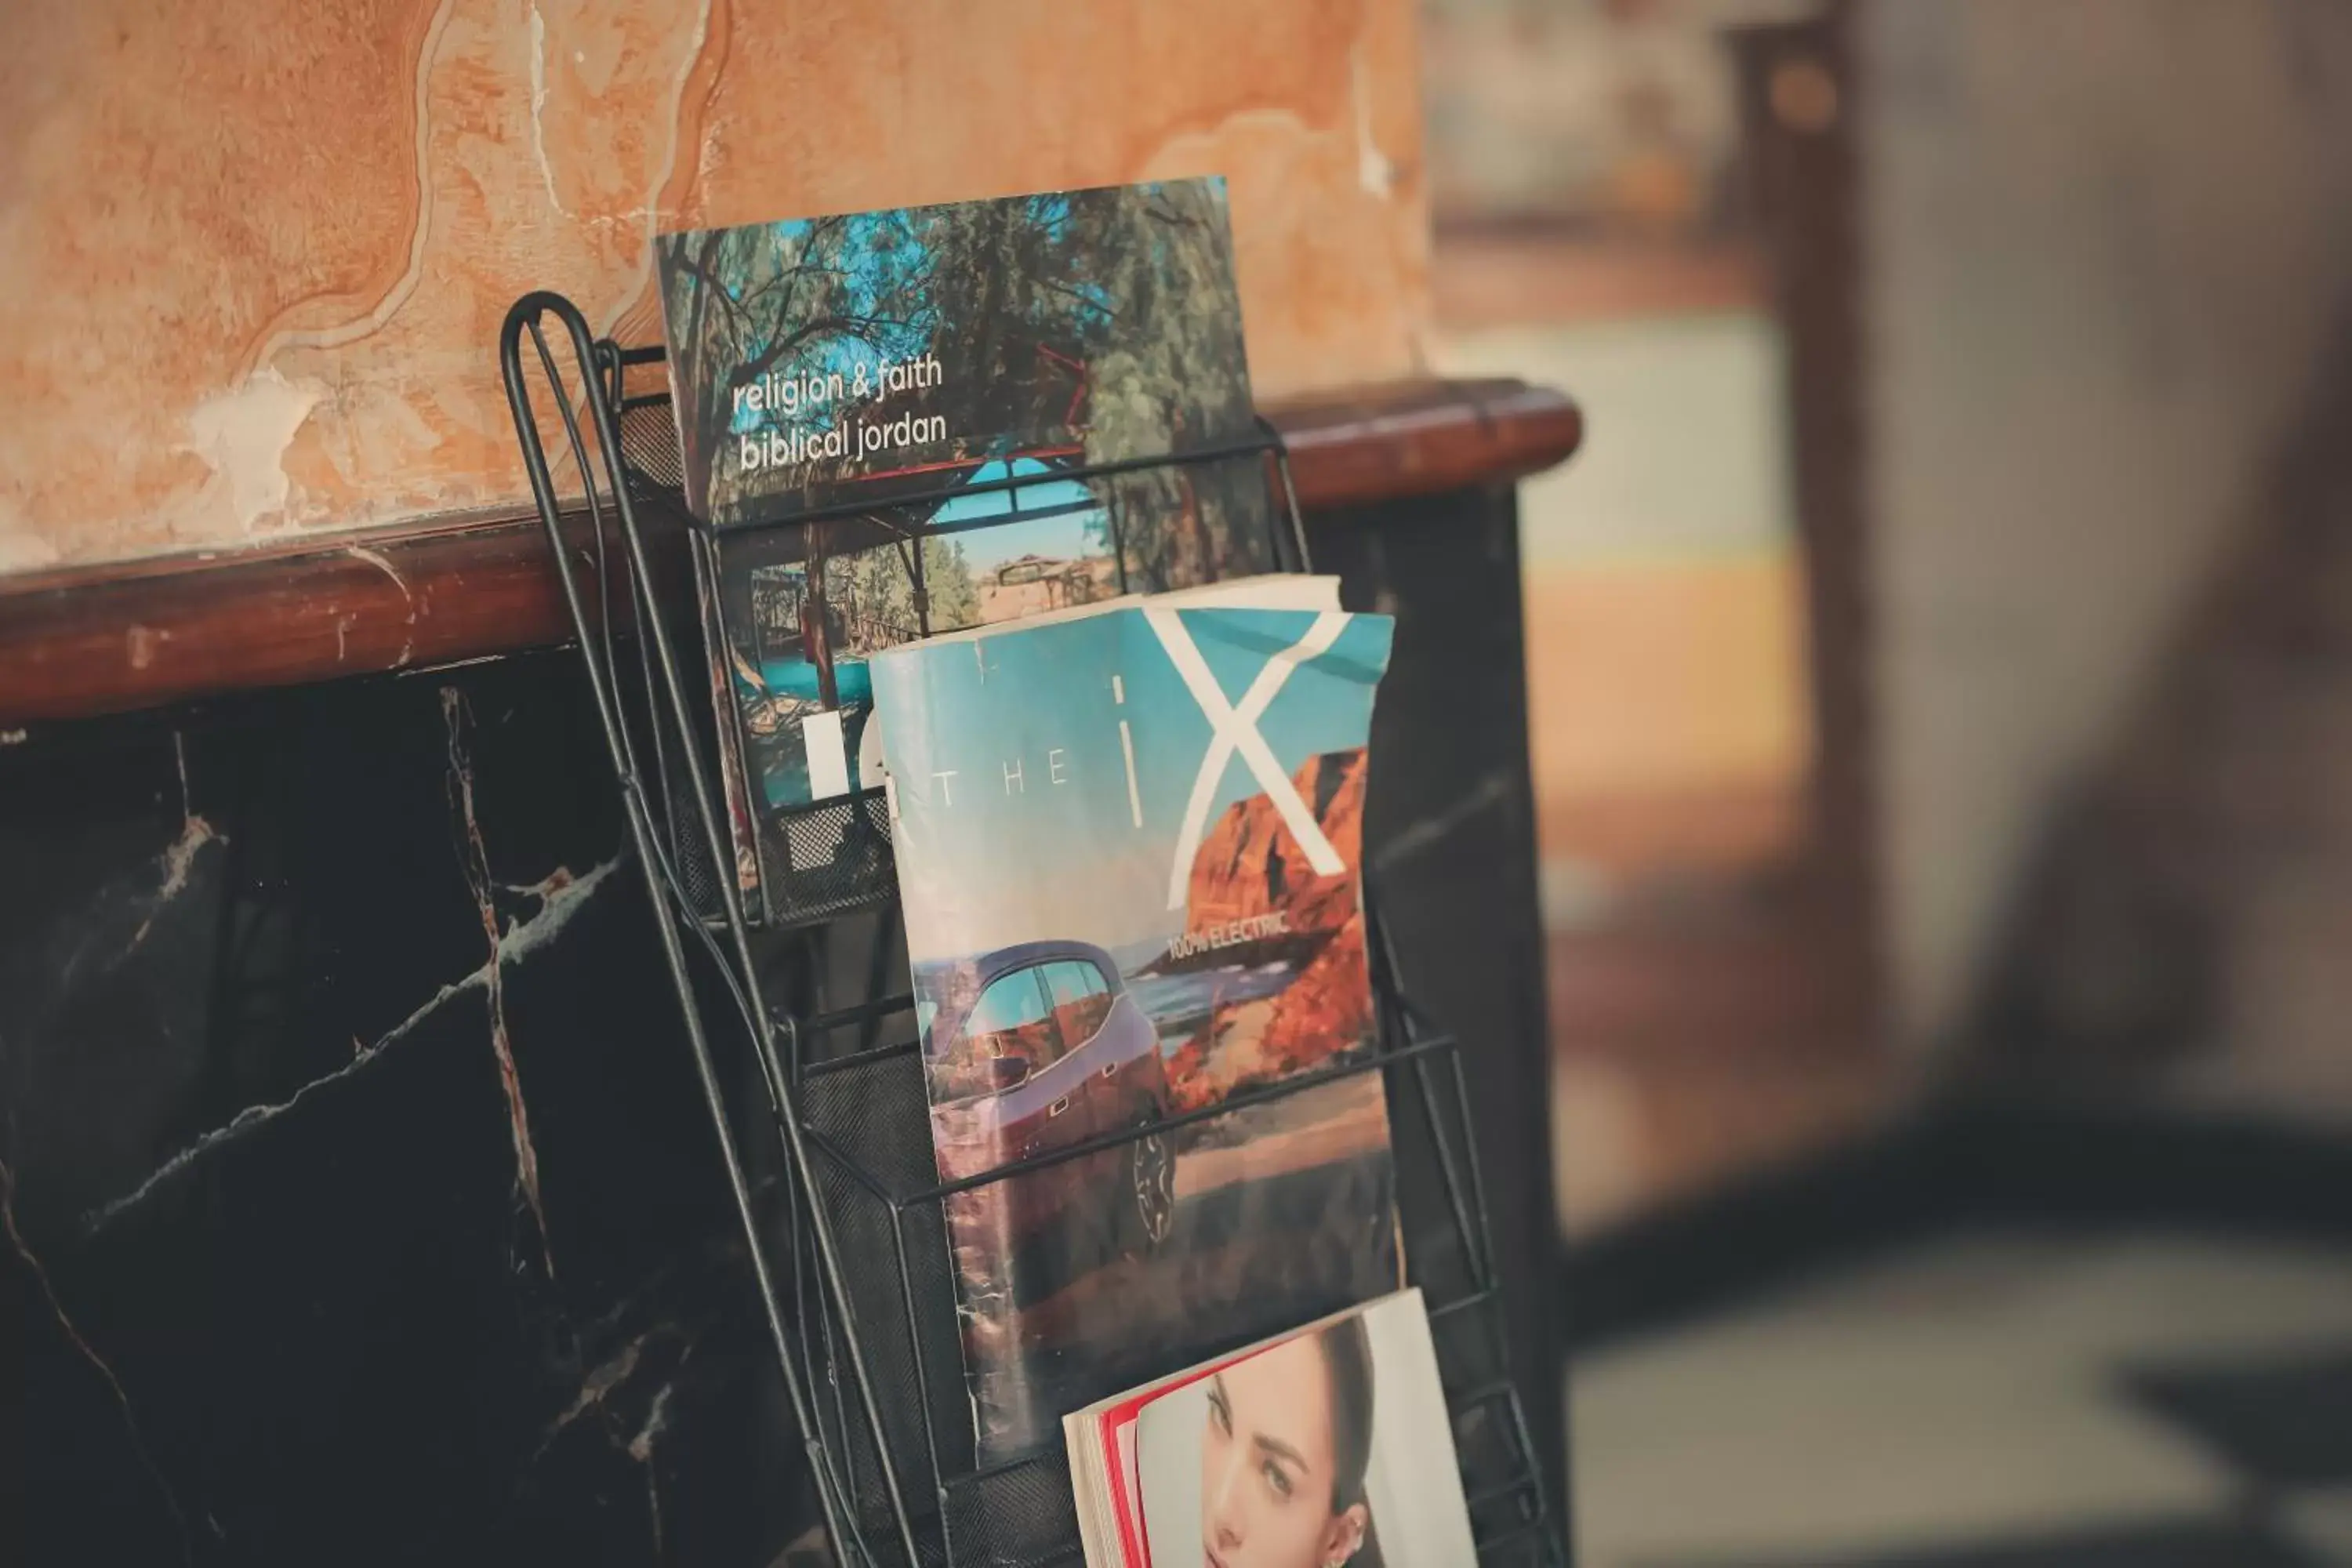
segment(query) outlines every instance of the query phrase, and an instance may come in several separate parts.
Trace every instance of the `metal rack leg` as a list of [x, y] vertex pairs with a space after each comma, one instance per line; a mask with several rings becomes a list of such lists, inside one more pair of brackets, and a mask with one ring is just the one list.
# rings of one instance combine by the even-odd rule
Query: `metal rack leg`
[[[579, 632], [592, 694], [620, 781], [632, 841], [651, 901], [666, 962], [677, 992], [699, 1082], [709, 1111], [790, 1397], [811, 1450], [829, 1527], [838, 1543], [852, 1541], [815, 1438], [814, 1414], [794, 1363], [790, 1332], [717, 1075], [660, 868], [666, 863], [641, 782], [636, 778], [618, 692], [610, 687], [562, 533], [560, 507], [529, 398], [520, 359], [520, 336], [550, 313], [564, 322], [583, 369], [597, 363], [594, 343], [576, 309], [557, 294], [528, 294], [510, 310], [501, 334], [501, 359], [507, 391], [533, 493], [550, 539], [566, 603]], [[673, 715], [687, 711], [676, 662], [653, 598], [652, 577], [617, 464], [618, 433], [592, 369], [586, 377], [590, 409], [605, 458], [618, 521], [637, 600], [641, 636], [651, 639]], [[768, 1027], [738, 898], [730, 880], [720, 881], [754, 1029]], [[769, 1087], [801, 1193], [810, 1192], [808, 1161], [799, 1140], [788, 1088], [768, 1071]], [[852, 1322], [843, 1326], [894, 1503], [900, 1494]], [[715, 866], [730, 863], [719, 853], [707, 780], [696, 748], [685, 746], [696, 813], [710, 840]], [[838, 1295], [840, 1270], [821, 1205], [811, 1204], [811, 1216], [828, 1282]], [[562, 404], [563, 420], [586, 467], [572, 410]], [[902, 1542], [912, 1563], [916, 1550], [899, 1502]], [[593, 510], [594, 479], [583, 471]], [[602, 517], [594, 517], [602, 546]]]

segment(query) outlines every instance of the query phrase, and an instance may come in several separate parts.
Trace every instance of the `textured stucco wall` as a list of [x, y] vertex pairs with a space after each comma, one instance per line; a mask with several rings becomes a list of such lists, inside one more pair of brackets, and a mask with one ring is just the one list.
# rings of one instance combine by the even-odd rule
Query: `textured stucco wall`
[[213, 547], [508, 502], [524, 494], [491, 351], [504, 309], [527, 288], [557, 288], [630, 342], [658, 336], [646, 271], [651, 231], [1205, 172], [1228, 174], [1254, 371], [1261, 395], [1409, 374], [1419, 363], [1426, 253], [1412, 12], [1406, 0], [831, 0], [770, 7], [709, 0], [93, 0], [0, 13], [0, 572]]

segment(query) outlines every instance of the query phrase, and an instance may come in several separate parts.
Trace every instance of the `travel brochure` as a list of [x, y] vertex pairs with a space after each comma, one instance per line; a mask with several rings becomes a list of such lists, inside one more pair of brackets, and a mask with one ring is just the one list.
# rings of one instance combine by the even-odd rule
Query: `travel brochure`
[[1211, 177], [668, 234], [655, 244], [688, 509], [717, 533], [704, 575], [740, 887], [781, 920], [795, 879], [824, 873], [858, 847], [843, 833], [783, 829], [811, 807], [873, 786], [879, 774], [865, 742], [873, 654], [926, 635], [1271, 570], [1273, 514], [1258, 462], [1244, 456], [1095, 474], [1100, 465], [1229, 450], [1255, 433], [1222, 181]]
[[[1275, 574], [1274, 518], [1255, 429], [1222, 181], [1205, 178], [666, 235], [656, 245], [688, 509], [705, 524], [695, 555], [739, 879], [755, 916], [787, 920], [803, 879], [895, 866], [939, 1178], [969, 1184], [943, 1203], [977, 1462], [986, 1467], [1067, 1437], [1089, 1563], [1454, 1564], [1471, 1555], [1425, 1311], [1403, 1281], [1360, 876], [1370, 716], [1394, 631], [1389, 617], [1344, 611], [1334, 578]], [[858, 834], [870, 807], [888, 834]]]

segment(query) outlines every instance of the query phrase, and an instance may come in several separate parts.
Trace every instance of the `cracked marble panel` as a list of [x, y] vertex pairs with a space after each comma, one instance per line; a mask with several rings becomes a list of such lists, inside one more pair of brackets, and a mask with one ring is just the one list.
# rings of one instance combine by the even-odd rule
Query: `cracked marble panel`
[[9, 6], [0, 30], [0, 572], [103, 561], [516, 501], [527, 496], [493, 363], [493, 335], [508, 304], [530, 287], [557, 288], [631, 342], [657, 338], [647, 238], [654, 230], [1203, 173], [1228, 174], [1255, 376], [1262, 395], [1395, 377], [1421, 363], [1426, 247], [1412, 12], [1404, 0], [1113, 0], [1085, 5], [861, 5], [850, 0], [766, 8], [724, 0], [346, 0], [325, 6], [272, 0], [174, 8], [142, 0], [90, 0], [76, 6]]
[[565, 654], [72, 727], [0, 751], [0, 1289], [24, 1303], [27, 1429], [43, 1435], [23, 1466], [29, 1565], [89, 1562], [296, 1564], [471, 1561], [772, 1563], [816, 1519], [743, 1249], [574, 660]]

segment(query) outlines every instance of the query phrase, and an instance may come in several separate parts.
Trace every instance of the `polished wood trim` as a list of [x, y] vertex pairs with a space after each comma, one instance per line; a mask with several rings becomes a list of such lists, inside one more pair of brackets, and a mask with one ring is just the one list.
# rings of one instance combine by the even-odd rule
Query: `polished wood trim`
[[[238, 690], [455, 663], [565, 642], [572, 631], [536, 513], [505, 511], [242, 550], [0, 577], [0, 732], [30, 722], [124, 710]], [[1318, 510], [1517, 479], [1556, 464], [1573, 452], [1582, 434], [1579, 411], [1559, 393], [1508, 380], [1413, 383], [1288, 404], [1268, 411], [1288, 444], [1301, 505]]]
[[1559, 392], [1509, 378], [1405, 384], [1278, 405], [1267, 411], [1286, 441], [1301, 507], [1319, 510], [1518, 479], [1562, 462], [1577, 449], [1583, 433], [1580, 411]]

